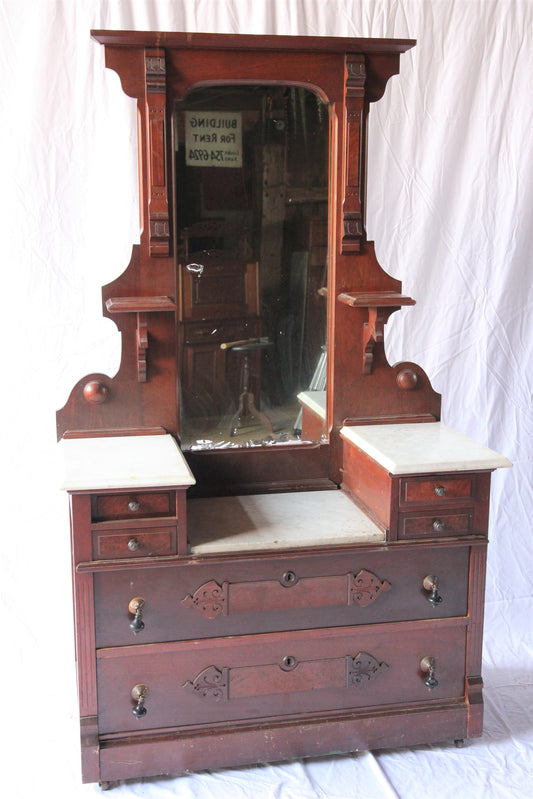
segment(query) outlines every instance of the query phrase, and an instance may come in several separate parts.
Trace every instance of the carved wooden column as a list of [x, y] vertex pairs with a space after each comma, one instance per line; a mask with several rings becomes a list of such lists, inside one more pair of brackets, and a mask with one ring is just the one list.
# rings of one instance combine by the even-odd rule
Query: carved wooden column
[[360, 252], [364, 232], [363, 198], [364, 142], [364, 103], [366, 72], [364, 55], [347, 54], [345, 58], [345, 117], [344, 172], [343, 229], [341, 249], [342, 253]]
[[166, 116], [166, 72], [165, 51], [158, 49], [147, 49], [145, 55], [146, 96], [148, 131], [149, 157], [147, 166], [148, 170], [148, 211], [149, 233], [149, 256], [168, 256], [170, 235], [166, 172], [166, 146], [165, 142]]

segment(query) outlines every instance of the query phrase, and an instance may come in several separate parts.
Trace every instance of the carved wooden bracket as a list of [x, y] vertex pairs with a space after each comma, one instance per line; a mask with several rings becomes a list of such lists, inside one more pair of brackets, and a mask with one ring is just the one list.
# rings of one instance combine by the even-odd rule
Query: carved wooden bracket
[[191, 689], [199, 696], [204, 699], [209, 699], [217, 702], [223, 700], [227, 701], [229, 697], [229, 670], [227, 667], [219, 668], [213, 665], [208, 667], [198, 674], [192, 681], [188, 681], [183, 687]]
[[211, 619], [215, 618], [219, 615], [228, 615], [227, 599], [228, 597], [228, 583], [225, 582], [221, 585], [212, 579], [198, 588], [192, 596], [188, 595], [182, 600], [182, 604], [186, 607], [192, 607], [199, 611], [205, 617]]
[[166, 71], [165, 50], [147, 48], [145, 56], [146, 101], [148, 113], [148, 173], [149, 187], [148, 194], [149, 250], [150, 256], [168, 256], [170, 251], [170, 235], [166, 171], [166, 148], [165, 144], [166, 112]]
[[354, 658], [346, 657], [346, 677], [347, 687], [360, 687], [369, 681], [378, 677], [387, 671], [389, 668], [388, 664], [379, 661], [372, 655], [365, 652], [360, 652]]
[[415, 300], [411, 298], [393, 291], [378, 291], [374, 292], [363, 292], [359, 293], [345, 292], [338, 295], [338, 300], [349, 307], [362, 308], [368, 308], [368, 320], [365, 324], [363, 335], [362, 356], [362, 371], [366, 374], [372, 374], [375, 346], [379, 343], [383, 343], [384, 337], [384, 327], [391, 313], [402, 307], [416, 304]]
[[148, 332], [148, 314], [155, 312], [172, 312], [176, 310], [176, 304], [170, 297], [126, 297], [110, 298], [105, 302], [107, 311], [112, 314], [135, 312], [137, 317], [137, 330], [136, 334], [138, 382], [147, 382], [147, 353], [149, 345]]
[[366, 73], [365, 56], [348, 54], [345, 58], [345, 130], [344, 175], [343, 230], [341, 253], [359, 252], [364, 232], [363, 223], [362, 194], [364, 135], [363, 117]]
[[148, 339], [148, 329], [147, 316], [145, 312], [137, 312], [137, 360], [138, 382], [147, 382], [147, 361]]
[[351, 575], [350, 590], [351, 603], [356, 602], [360, 607], [365, 607], [373, 603], [381, 592], [385, 592], [391, 590], [391, 584], [386, 580], [382, 580], [373, 573], [367, 570], [361, 570], [355, 575]]

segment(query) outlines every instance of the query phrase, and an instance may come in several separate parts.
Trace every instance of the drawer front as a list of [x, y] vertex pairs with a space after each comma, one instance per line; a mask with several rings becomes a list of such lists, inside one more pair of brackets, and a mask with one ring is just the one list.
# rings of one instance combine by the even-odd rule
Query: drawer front
[[[191, 561], [172, 566], [96, 573], [94, 577], [97, 647], [202, 638], [331, 626], [335, 627], [466, 615], [470, 548], [466, 546], [420, 548], [407, 546], [357, 551], [340, 555], [296, 557], [281, 556], [261, 559], [245, 558], [222, 562]], [[129, 610], [131, 601], [140, 597], [143, 601], [143, 626], [129, 627], [135, 620]], [[442, 600], [435, 603], [435, 589]], [[437, 588], [427, 588], [430, 582]]]
[[176, 511], [175, 492], [164, 492], [146, 492], [93, 495], [92, 500], [92, 520], [95, 522], [152, 517], [175, 516]]
[[98, 559], [130, 558], [176, 554], [176, 527], [171, 525], [166, 527], [134, 528], [93, 532], [93, 558]]
[[400, 514], [398, 530], [398, 537], [403, 539], [432, 537], [444, 537], [471, 533], [473, 529], [473, 522], [474, 516], [473, 511], [455, 512], [445, 511], [441, 512], [435, 511], [432, 515], [426, 512], [406, 514]]
[[446, 700], [463, 697], [466, 629], [463, 623], [439, 622], [293, 632], [199, 641], [99, 650], [97, 667], [99, 728], [101, 733], [121, 732], [296, 715], [306, 713], [355, 709], [374, 706]]
[[436, 475], [432, 478], [401, 478], [400, 483], [400, 505], [407, 505], [417, 503], [427, 503], [445, 504], [449, 501], [456, 500], [464, 500], [474, 497], [474, 476]]

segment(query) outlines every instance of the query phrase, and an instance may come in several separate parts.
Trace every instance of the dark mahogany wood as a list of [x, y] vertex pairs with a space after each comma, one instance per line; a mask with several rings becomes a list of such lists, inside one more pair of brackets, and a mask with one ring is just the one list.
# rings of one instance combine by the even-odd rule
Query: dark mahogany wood
[[[191, 451], [185, 456], [197, 482], [188, 492], [179, 486], [71, 491], [72, 552], [83, 781], [110, 781], [394, 746], [409, 746], [481, 735], [483, 712], [481, 662], [490, 472], [393, 475], [339, 435], [343, 425], [431, 422], [440, 419], [440, 399], [421, 367], [407, 361], [390, 366], [385, 355], [385, 326], [390, 314], [415, 303], [380, 265], [365, 230], [367, 124], [370, 105], [381, 97], [390, 78], [398, 73], [400, 56], [416, 43], [408, 40], [109, 31], [93, 31], [93, 38], [105, 47], [106, 66], [118, 73], [124, 92], [138, 102], [140, 235], [125, 272], [102, 289], [102, 312], [117, 325], [122, 339], [122, 358], [116, 377], [93, 373], [80, 379], [56, 419], [59, 439], [171, 433], [179, 442], [189, 394], [198, 390], [199, 377], [216, 387], [222, 372], [237, 391], [241, 365], [230, 344], [262, 336], [257, 254], [228, 263], [213, 255], [214, 267], [201, 285], [187, 266], [193, 258], [188, 233], [177, 226], [180, 188], [172, 138], [176, 104], [197, 86], [278, 84], [315, 91], [329, 109], [329, 186], [319, 199], [329, 211], [313, 218], [299, 233], [314, 270], [308, 288], [308, 320], [318, 328], [327, 308], [327, 404], [325, 421], [303, 407], [303, 435], [322, 442]], [[195, 556], [194, 516], [187, 507], [205, 497], [287, 491], [303, 492], [340, 487], [377, 527], [373, 541], [330, 546], [338, 520], [326, 517], [320, 544]], [[293, 187], [293, 202], [309, 202], [309, 189]], [[321, 281], [327, 259], [327, 288]]]

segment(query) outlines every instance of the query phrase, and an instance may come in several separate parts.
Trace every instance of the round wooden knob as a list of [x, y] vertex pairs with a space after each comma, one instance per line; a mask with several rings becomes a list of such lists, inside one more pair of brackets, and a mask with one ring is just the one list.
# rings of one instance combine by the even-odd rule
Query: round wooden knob
[[399, 388], [403, 390], [413, 390], [416, 388], [418, 380], [418, 376], [416, 372], [412, 369], [404, 369], [399, 371], [396, 377], [396, 381]]
[[86, 401], [92, 404], [100, 404], [106, 401], [109, 392], [107, 387], [99, 381], [93, 380], [95, 381], [90, 381], [83, 387], [83, 394]]

